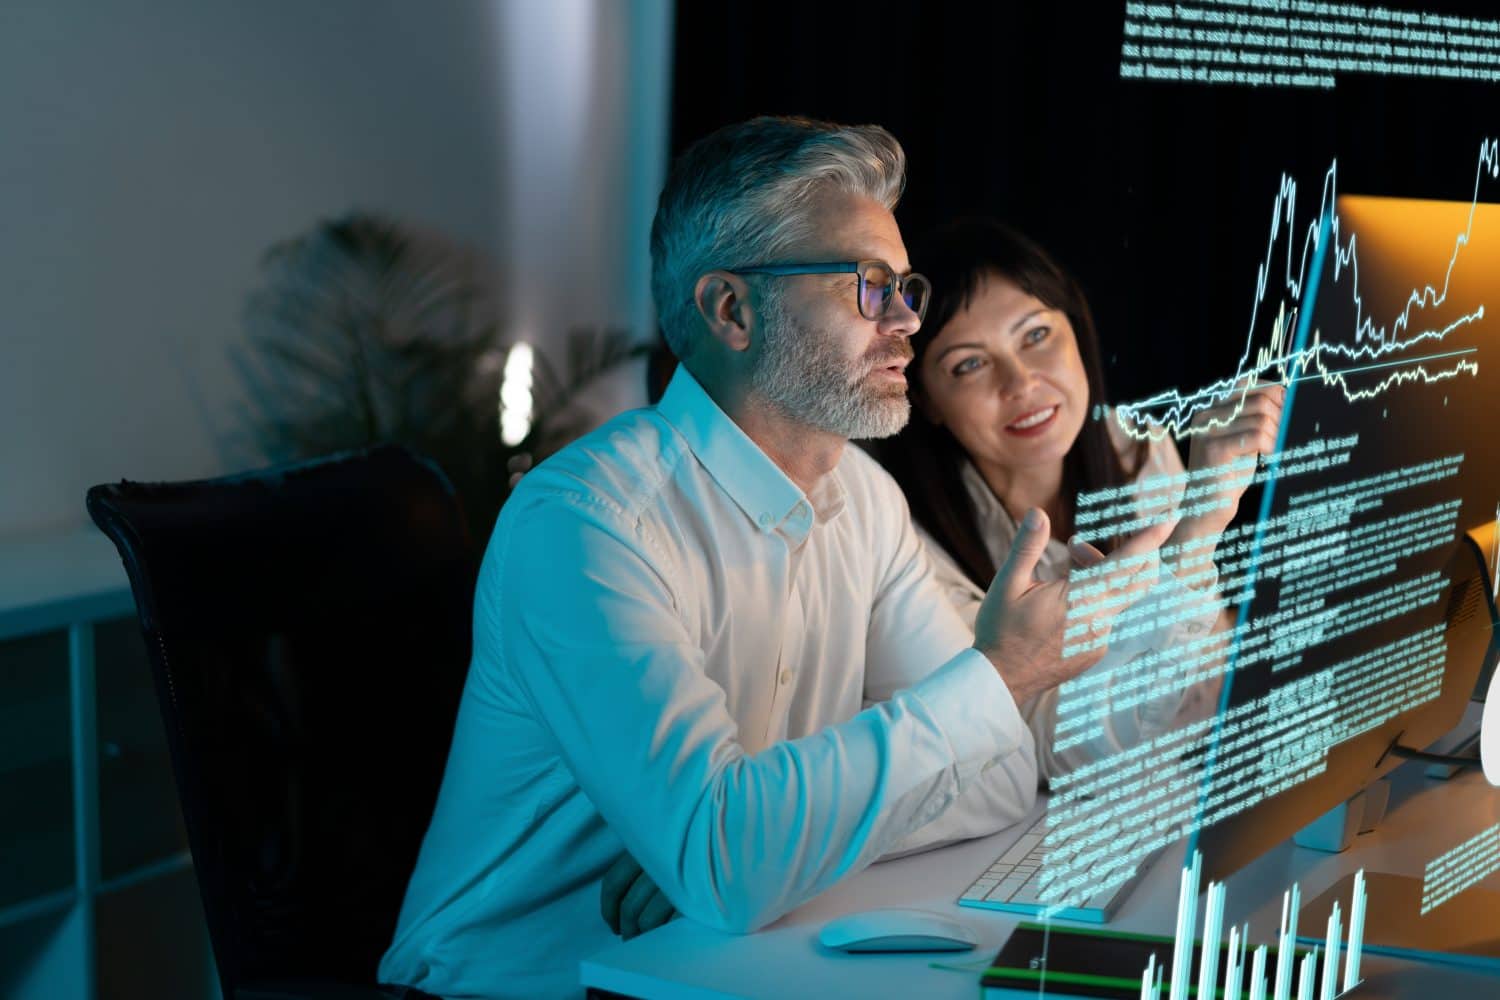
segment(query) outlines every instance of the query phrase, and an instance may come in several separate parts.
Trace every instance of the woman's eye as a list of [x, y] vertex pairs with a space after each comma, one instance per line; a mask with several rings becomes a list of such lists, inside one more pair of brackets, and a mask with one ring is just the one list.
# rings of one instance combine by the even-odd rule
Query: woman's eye
[[952, 370], [952, 374], [956, 376], [961, 376], [967, 374], [976, 370], [982, 366], [982, 359], [978, 356], [970, 356], [959, 361]]
[[1027, 330], [1023, 337], [1024, 342], [1029, 345], [1039, 343], [1047, 338], [1050, 334], [1050, 327], [1042, 326], [1038, 326]]

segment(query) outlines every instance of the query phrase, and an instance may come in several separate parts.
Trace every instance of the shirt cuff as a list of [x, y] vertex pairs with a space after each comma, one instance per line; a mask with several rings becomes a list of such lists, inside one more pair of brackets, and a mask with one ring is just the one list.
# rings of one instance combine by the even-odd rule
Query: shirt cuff
[[1010, 691], [988, 658], [978, 650], [970, 648], [962, 651], [910, 689], [926, 706], [940, 725], [952, 748], [961, 784], [986, 769], [991, 763], [1016, 751], [1030, 735]]

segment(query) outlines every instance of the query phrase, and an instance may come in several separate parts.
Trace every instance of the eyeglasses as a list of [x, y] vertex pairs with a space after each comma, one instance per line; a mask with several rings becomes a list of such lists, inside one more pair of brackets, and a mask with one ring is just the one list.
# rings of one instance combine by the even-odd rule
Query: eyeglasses
[[913, 272], [902, 277], [887, 263], [877, 260], [866, 260], [855, 262], [829, 262], [798, 264], [766, 265], [729, 269], [731, 273], [781, 276], [811, 274], [854, 273], [858, 278], [857, 302], [860, 314], [868, 320], [876, 321], [887, 313], [895, 296], [899, 293], [907, 307], [918, 315], [919, 322], [924, 315], [930, 298], [930, 284], [924, 276]]

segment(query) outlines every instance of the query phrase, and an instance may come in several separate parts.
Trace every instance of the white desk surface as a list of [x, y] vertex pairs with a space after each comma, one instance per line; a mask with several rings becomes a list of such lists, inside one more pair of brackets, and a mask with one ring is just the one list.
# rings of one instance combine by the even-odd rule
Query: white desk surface
[[[726, 935], [681, 918], [640, 937], [608, 947], [581, 964], [582, 984], [635, 997], [675, 1000], [739, 997], [869, 997], [976, 998], [979, 973], [1022, 917], [958, 906], [954, 900], [1020, 833], [1014, 829], [990, 837], [872, 866], [753, 935]], [[1424, 779], [1422, 765], [1407, 763], [1393, 773], [1390, 809], [1383, 823], [1342, 854], [1332, 855], [1283, 844], [1232, 876], [1227, 885], [1225, 926], [1251, 921], [1251, 944], [1274, 943], [1283, 891], [1297, 880], [1307, 901], [1356, 869], [1420, 876], [1426, 861], [1494, 822], [1500, 822], [1500, 789], [1491, 788], [1476, 770], [1445, 783]], [[881, 955], [846, 955], [821, 948], [816, 937], [823, 923], [844, 913], [889, 906], [910, 906], [937, 911], [962, 921], [981, 942], [969, 953]], [[1352, 995], [1362, 998], [1500, 998], [1500, 975], [1433, 964], [1413, 963], [1367, 953], [1362, 964], [1363, 983]], [[1172, 935], [1184, 847], [1169, 849], [1128, 896], [1108, 928]], [[1445, 829], [1442, 817], [1463, 815], [1462, 834]], [[1480, 883], [1484, 889], [1500, 890], [1499, 873]], [[967, 966], [969, 972], [931, 968], [931, 963]]]

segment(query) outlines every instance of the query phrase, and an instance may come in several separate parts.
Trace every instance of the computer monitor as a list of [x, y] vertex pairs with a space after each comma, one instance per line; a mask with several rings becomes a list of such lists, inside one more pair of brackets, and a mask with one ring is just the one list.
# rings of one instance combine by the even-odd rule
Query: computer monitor
[[[1240, 501], [1238, 518], [1218, 544], [1216, 560], [1227, 620], [1217, 651], [1206, 638], [1122, 664], [1107, 683], [1087, 676], [1065, 686], [1059, 700], [1058, 740], [1083, 743], [1131, 701], [1116, 694], [1220, 684], [1219, 710], [1054, 779], [1052, 882], [1081, 895], [1127, 879], [1154, 849], [1184, 836], [1202, 853], [1205, 877], [1221, 879], [1339, 805], [1402, 762], [1393, 749], [1421, 750], [1457, 726], [1492, 656], [1494, 528], [1500, 516], [1500, 471], [1488, 456], [1494, 400], [1500, 397], [1500, 371], [1478, 363], [1489, 343], [1482, 321], [1487, 297], [1500, 289], [1500, 207], [1478, 201], [1498, 148], [1481, 148], [1474, 199], [1463, 203], [1338, 196], [1333, 171], [1325, 178], [1323, 203], [1283, 228], [1268, 250], [1266, 271], [1283, 267], [1300, 294], [1295, 312], [1281, 304], [1247, 342], [1239, 370], [1202, 389], [1169, 392], [1115, 410], [1122, 427], [1143, 434], [1165, 428], [1190, 451], [1194, 413], [1235, 402], [1247, 377], [1288, 387], [1280, 440]], [[1210, 480], [1194, 475], [1080, 499], [1081, 520], [1101, 536], [1154, 489], [1212, 496]], [[1125, 840], [1141, 845], [1127, 852], [1112, 848]]]
[[[1478, 362], [1494, 339], [1484, 335], [1485, 301], [1500, 288], [1500, 206], [1481, 203], [1477, 182], [1474, 201], [1448, 201], [1341, 195], [1327, 233], [1316, 297], [1302, 343], [1283, 350], [1296, 360], [1279, 372], [1296, 387], [1286, 419], [1284, 454], [1305, 450], [1317, 461], [1281, 459], [1288, 476], [1265, 485], [1253, 528], [1264, 544], [1292, 516], [1281, 545], [1263, 545], [1261, 565], [1251, 570], [1257, 595], [1241, 609], [1241, 621], [1263, 615], [1287, 615], [1285, 652], [1258, 669], [1230, 673], [1224, 712], [1303, 684], [1309, 694], [1341, 702], [1342, 727], [1328, 730], [1326, 755], [1304, 741], [1308, 759], [1285, 762], [1292, 784], [1200, 830], [1205, 877], [1221, 879], [1402, 763], [1392, 747], [1421, 751], [1457, 726], [1485, 670], [1495, 629], [1491, 566], [1500, 482], [1487, 454], [1498, 375]], [[1482, 158], [1475, 181], [1489, 179]]]

